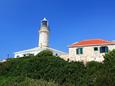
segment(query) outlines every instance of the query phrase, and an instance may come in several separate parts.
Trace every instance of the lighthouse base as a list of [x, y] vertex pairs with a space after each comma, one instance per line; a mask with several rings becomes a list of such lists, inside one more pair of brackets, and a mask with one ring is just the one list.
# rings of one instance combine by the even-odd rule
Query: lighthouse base
[[54, 56], [59, 56], [68, 54], [66, 53], [52, 48], [46, 47], [43, 48], [38, 47], [30, 49], [17, 52], [13, 53], [16, 54], [14, 56], [15, 58], [27, 56], [32, 55], [36, 56], [37, 54], [44, 50], [48, 50], [52, 51]]

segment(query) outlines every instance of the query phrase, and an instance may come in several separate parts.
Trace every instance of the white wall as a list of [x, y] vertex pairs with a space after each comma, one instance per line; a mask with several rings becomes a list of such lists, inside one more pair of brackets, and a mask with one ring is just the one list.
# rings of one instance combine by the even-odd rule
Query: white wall
[[47, 49], [52, 51], [54, 56], [56, 55], [59, 56], [67, 54], [63, 52], [52, 48], [40, 48], [38, 47], [36, 48], [25, 50], [18, 52], [15, 53], [15, 58], [17, 58], [17, 56], [22, 57], [25, 55], [32, 54], [35, 56], [36, 55], [40, 52], [44, 50], [48, 50]]
[[[103, 55], [105, 55], [105, 53], [100, 53], [100, 47], [102, 46], [88, 46], [86, 47], [77, 47], [69, 48], [69, 59], [75, 61], [85, 61], [83, 62], [91, 61], [95, 61], [102, 62], [104, 60]], [[76, 54], [76, 49], [79, 48], [83, 48], [83, 54]], [[115, 45], [106, 45], [104, 46], [108, 46], [108, 47], [110, 51], [114, 49], [115, 49]], [[94, 47], [98, 47], [98, 51], [94, 51]]]
[[46, 47], [48, 47], [49, 43], [48, 45], [49, 35], [49, 33], [48, 28], [44, 27], [42, 27], [39, 32], [39, 43], [38, 44], [40, 45], [37, 45], [41, 48]]

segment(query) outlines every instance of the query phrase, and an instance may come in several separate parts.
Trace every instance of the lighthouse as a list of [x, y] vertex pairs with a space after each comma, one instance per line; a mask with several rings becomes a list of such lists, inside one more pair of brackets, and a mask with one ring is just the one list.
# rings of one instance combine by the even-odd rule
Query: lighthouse
[[39, 40], [38, 47], [41, 48], [45, 48], [49, 47], [49, 29], [48, 22], [46, 18], [45, 18], [41, 21], [41, 25], [39, 31]]
[[46, 18], [44, 18], [41, 20], [41, 24], [38, 32], [39, 33], [38, 46], [30, 49], [24, 50], [17, 52], [15, 52], [15, 57], [14, 55], [15, 58], [29, 56], [30, 55], [34, 55], [35, 56], [39, 53], [44, 50], [48, 50], [52, 51], [53, 55], [58, 56], [65, 55], [66, 53], [59, 50], [57, 50], [53, 48], [49, 47], [49, 33], [50, 33], [48, 21]]

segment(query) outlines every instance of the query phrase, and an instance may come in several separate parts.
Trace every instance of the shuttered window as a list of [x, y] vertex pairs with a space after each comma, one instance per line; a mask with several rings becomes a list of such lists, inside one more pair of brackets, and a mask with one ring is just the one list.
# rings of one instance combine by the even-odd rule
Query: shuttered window
[[107, 53], [108, 51], [108, 47], [107, 46], [103, 46], [101, 47], [100, 48], [100, 53]]
[[76, 54], [83, 54], [83, 48], [77, 48], [76, 50]]

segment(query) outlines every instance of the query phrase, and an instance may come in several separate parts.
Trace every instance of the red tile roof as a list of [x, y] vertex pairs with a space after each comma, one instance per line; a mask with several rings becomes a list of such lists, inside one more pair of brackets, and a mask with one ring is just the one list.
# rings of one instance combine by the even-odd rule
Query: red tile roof
[[115, 44], [115, 42], [105, 40], [101, 39], [91, 39], [89, 40], [85, 40], [71, 44], [70, 47], [76, 47], [85, 46], [89, 46], [102, 45], [110, 45]]

